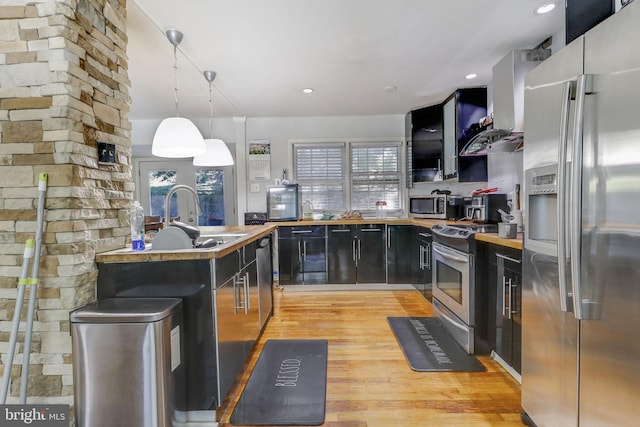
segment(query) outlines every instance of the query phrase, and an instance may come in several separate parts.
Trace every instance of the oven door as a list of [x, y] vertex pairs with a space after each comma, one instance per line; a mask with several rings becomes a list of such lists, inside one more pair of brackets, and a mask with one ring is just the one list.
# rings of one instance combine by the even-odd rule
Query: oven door
[[432, 247], [433, 249], [433, 296], [467, 325], [471, 325], [470, 321], [472, 314], [470, 311], [470, 285], [471, 257], [468, 253], [461, 252], [434, 242]]

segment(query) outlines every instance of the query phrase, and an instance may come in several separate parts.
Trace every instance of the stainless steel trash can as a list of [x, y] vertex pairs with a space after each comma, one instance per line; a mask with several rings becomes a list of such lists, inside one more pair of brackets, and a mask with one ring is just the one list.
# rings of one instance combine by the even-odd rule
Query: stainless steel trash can
[[98, 301], [70, 313], [75, 401], [78, 427], [111, 427], [115, 426], [148, 427], [171, 427], [176, 419], [175, 396], [184, 392], [184, 380], [182, 332], [182, 304], [179, 298], [113, 298]]

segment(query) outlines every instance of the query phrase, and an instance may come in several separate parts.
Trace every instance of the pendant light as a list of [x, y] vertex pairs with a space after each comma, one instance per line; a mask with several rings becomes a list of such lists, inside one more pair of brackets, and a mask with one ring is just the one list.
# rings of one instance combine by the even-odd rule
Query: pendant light
[[211, 138], [203, 140], [206, 147], [206, 151], [203, 155], [194, 156], [193, 163], [194, 166], [224, 166], [233, 165], [234, 161], [230, 152], [223, 140], [213, 138], [213, 113], [212, 90], [212, 83], [216, 76], [215, 71], [204, 71], [203, 74], [209, 85], [209, 92], [210, 114], [209, 122]]
[[202, 135], [195, 125], [188, 119], [179, 116], [178, 101], [177, 66], [177, 47], [183, 39], [183, 34], [179, 31], [174, 29], [170, 29], [165, 32], [167, 37], [174, 47], [174, 62], [175, 104], [176, 116], [167, 118], [162, 121], [156, 130], [152, 144], [152, 153], [154, 156], [170, 158], [184, 158], [191, 157], [202, 154], [206, 151]]

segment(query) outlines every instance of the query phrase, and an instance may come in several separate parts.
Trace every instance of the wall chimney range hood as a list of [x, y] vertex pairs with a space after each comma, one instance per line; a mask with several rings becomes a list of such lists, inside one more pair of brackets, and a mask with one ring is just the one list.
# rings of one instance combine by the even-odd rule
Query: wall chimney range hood
[[524, 83], [526, 74], [551, 55], [551, 49], [521, 49], [512, 51], [493, 67], [493, 128], [483, 131], [470, 140], [459, 154], [463, 156], [472, 156], [485, 155], [490, 152], [507, 152], [522, 149], [523, 143], [524, 100]]

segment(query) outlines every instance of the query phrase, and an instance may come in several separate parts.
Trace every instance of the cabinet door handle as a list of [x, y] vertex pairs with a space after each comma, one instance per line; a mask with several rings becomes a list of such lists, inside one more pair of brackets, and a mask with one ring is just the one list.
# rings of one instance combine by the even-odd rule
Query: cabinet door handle
[[[518, 286], [517, 284], [511, 282], [511, 279], [509, 279], [509, 310], [512, 314], [516, 314], [518, 311], [518, 307], [513, 297], [513, 293]], [[511, 319], [512, 315], [509, 315], [510, 320]]]
[[233, 291], [233, 299], [234, 311], [234, 315], [238, 314], [237, 313], [238, 306], [237, 299], [237, 284], [235, 276], [232, 281]]
[[427, 259], [426, 264], [426, 268], [431, 269], [431, 244], [427, 244], [425, 247], [426, 259]]
[[424, 251], [424, 246], [420, 245], [419, 248], [419, 269], [422, 270], [424, 269], [424, 261], [423, 263], [424, 257], [423, 253]]
[[355, 262], [356, 260], [356, 242], [354, 239], [352, 242], [352, 258]]
[[427, 233], [418, 233], [420, 237], [421, 236], [427, 238], [431, 237], [431, 235]]
[[367, 228], [359, 230], [362, 232], [381, 232], [382, 230], [383, 229], [375, 228]]
[[312, 231], [310, 230], [295, 230], [291, 232], [293, 233], [291, 234], [301, 234], [312, 233]]
[[298, 240], [298, 260], [300, 260], [302, 256], [300, 240]]
[[386, 238], [387, 236], [387, 247], [390, 248], [391, 246], [390, 231], [390, 227], [387, 227]]
[[347, 233], [351, 232], [351, 230], [341, 229], [332, 229], [331, 232], [334, 233]]
[[249, 309], [250, 309], [250, 296], [249, 289], [250, 285], [249, 280], [249, 273], [245, 271], [244, 284], [244, 297], [245, 295], [244, 310], [245, 314], [247, 314]]
[[507, 308], [506, 293], [506, 278], [503, 274], [502, 279], [502, 297], [503, 301], [502, 316], [504, 317], [506, 313]]
[[358, 239], [358, 252], [357, 250], [358, 256], [358, 260], [360, 259], [361, 255], [361, 240]]
[[307, 240], [303, 241], [303, 261], [306, 261], [306, 241]]
[[506, 260], [516, 263], [520, 264], [521, 262], [522, 261], [514, 258], [513, 258], [497, 253], [496, 252], [496, 257]]
[[509, 303], [508, 310], [508, 319], [512, 319], [512, 312], [513, 314], [512, 307], [512, 291], [513, 287], [512, 283], [512, 279], [510, 278], [508, 282], [508, 287], [509, 285], [508, 292]]

